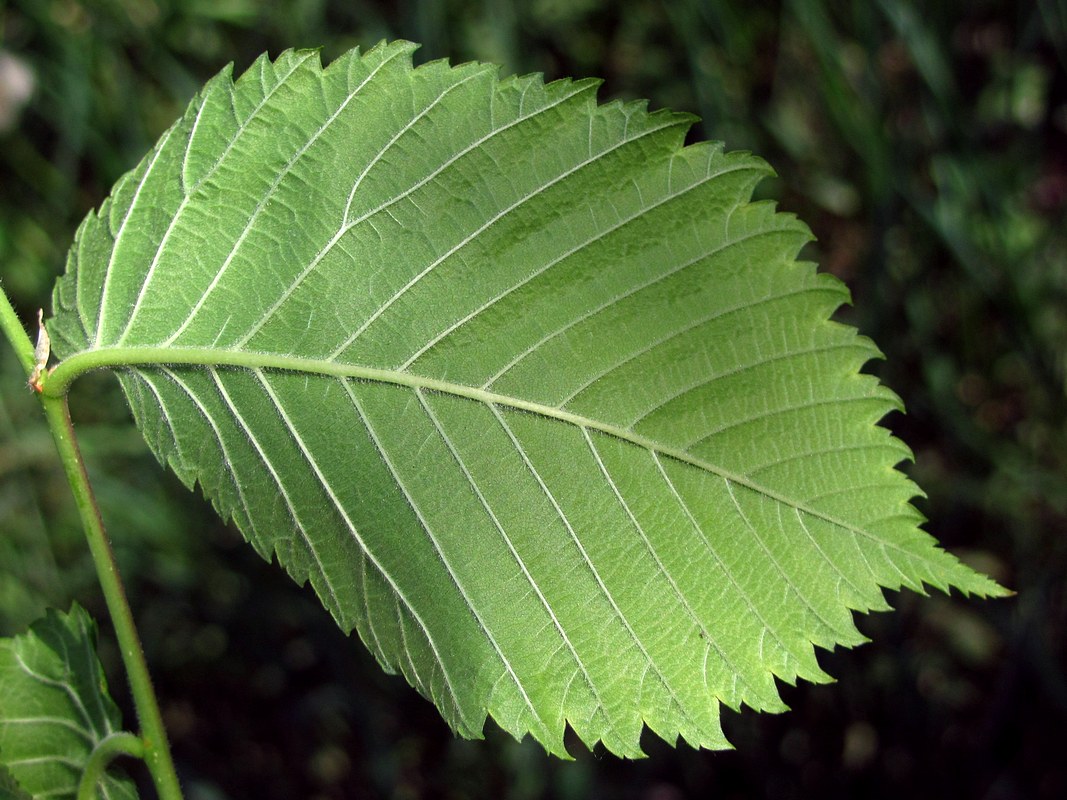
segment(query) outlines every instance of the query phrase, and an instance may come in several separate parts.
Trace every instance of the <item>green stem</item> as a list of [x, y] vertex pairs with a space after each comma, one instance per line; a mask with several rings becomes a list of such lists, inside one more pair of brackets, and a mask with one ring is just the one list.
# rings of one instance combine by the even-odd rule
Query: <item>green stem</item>
[[139, 638], [111, 546], [102, 521], [75, 438], [65, 397], [54, 398], [41, 395], [41, 401], [73, 493], [119, 645], [141, 727], [145, 759], [161, 800], [181, 800], [182, 796], [158, 705]]
[[5, 292], [0, 287], [0, 325], [16, 352], [18, 358], [27, 374], [31, 374], [35, 366], [35, 360], [34, 347]]
[[[49, 396], [42, 393], [39, 397], [80, 515], [90, 550], [120, 648], [141, 728], [141, 750], [161, 800], [183, 800], [160, 712], [135, 624], [115, 560], [75, 437], [65, 396]], [[32, 344], [5, 293], [0, 289], [0, 327], [12, 344], [28, 376], [33, 374], [37, 361]]]
[[120, 755], [129, 755], [139, 758], [144, 758], [144, 741], [139, 737], [129, 732], [117, 732], [106, 737], [98, 743], [90, 755], [77, 787], [76, 800], [96, 800], [96, 788], [103, 776], [111, 760]]

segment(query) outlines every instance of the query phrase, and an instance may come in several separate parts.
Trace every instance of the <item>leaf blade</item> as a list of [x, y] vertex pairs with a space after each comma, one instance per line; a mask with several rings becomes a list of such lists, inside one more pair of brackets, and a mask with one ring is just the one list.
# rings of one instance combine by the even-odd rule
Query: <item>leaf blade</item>
[[[56, 297], [57, 382], [91, 365], [115, 368], [150, 446], [191, 487], [195, 482], [266, 558], [274, 554], [297, 581], [309, 580], [343, 629], [355, 629], [383, 666], [403, 673], [464, 735], [478, 736], [487, 713], [518, 737], [528, 732], [562, 755], [564, 726], [623, 755], [638, 755], [641, 726], [706, 747], [725, 747], [717, 706], [782, 710], [773, 678], [826, 680], [812, 648], [860, 643], [850, 612], [885, 608], [881, 587], [936, 585], [995, 595], [1003, 590], [934, 547], [909, 501], [918, 491], [893, 467], [910, 453], [875, 423], [900, 401], [858, 369], [879, 352], [850, 328], [827, 321], [848, 292], [795, 257], [810, 234], [799, 221], [749, 197], [769, 168], [761, 160], [712, 145], [681, 146], [690, 117], [628, 104], [595, 105], [594, 82], [541, 83], [535, 76], [498, 81], [487, 66], [410, 65], [411, 44], [399, 43], [345, 56], [325, 69], [301, 53], [259, 63], [235, 83], [223, 72], [82, 230]], [[88, 296], [102, 260], [109, 265], [99, 302]], [[127, 220], [139, 213], [143, 234], [127, 234]], [[141, 187], [154, 206], [138, 213]]]

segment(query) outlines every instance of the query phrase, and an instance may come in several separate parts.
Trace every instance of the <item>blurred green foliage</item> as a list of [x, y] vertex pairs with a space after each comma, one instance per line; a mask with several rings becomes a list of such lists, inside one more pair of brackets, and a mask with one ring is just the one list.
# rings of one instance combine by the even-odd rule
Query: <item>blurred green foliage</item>
[[[263, 562], [146, 455], [112, 381], [80, 385], [71, 400], [87, 459], [133, 599], [190, 800], [221, 798], [470, 797], [878, 797], [1059, 798], [1067, 795], [1061, 739], [1067, 715], [1067, 9], [1064, 0], [925, 4], [906, 0], [788, 0], [760, 5], [733, 0], [399, 0], [0, 0], [0, 278], [27, 321], [43, 306], [78, 222], [179, 114], [198, 85], [231, 60], [240, 72], [261, 51], [321, 45], [326, 60], [351, 47], [398, 36], [423, 43], [420, 58], [482, 59], [504, 64], [504, 71], [604, 77], [601, 99], [641, 97], [704, 117], [692, 135], [761, 153], [782, 175], [759, 190], [809, 222], [819, 239], [808, 254], [851, 285], [857, 306], [840, 314], [880, 343], [888, 360], [871, 366], [904, 398], [910, 414], [887, 421], [916, 451], [911, 473], [930, 496], [920, 504], [937, 539], [1020, 592], [1014, 600], [981, 604], [903, 594], [891, 598], [900, 611], [859, 621], [876, 645], [823, 656], [837, 686], [783, 688], [793, 711], [781, 717], [741, 715], [726, 720], [738, 753], [697, 753], [649, 741], [650, 760], [626, 764], [575, 749], [577, 763], [560, 763], [491, 729], [485, 744], [454, 740], [432, 708], [399, 680], [384, 676], [360, 646], [341, 635], [310, 596]], [[22, 628], [49, 604], [65, 607], [74, 596], [105, 620], [72, 507], [37, 410], [7, 348], [0, 348], [0, 634]]]

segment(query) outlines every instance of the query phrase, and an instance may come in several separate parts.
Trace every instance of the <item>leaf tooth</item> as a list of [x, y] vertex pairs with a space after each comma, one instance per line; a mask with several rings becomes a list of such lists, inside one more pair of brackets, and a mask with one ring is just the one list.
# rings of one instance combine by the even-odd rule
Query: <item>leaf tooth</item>
[[506, 217], [549, 190], [612, 153], [634, 142], [654, 134], [658, 129], [643, 130], [631, 138], [625, 138], [610, 144], [605, 148], [580, 161], [538, 185], [536, 189], [521, 196], [488, 218], [480, 225], [438, 256], [401, 286], [358, 326], [327, 358], [332, 361], [339, 359], [372, 325], [415, 286], [440, 265], [472, 245], [483, 234]]
[[[261, 536], [257, 528], [252, 523], [252, 508], [245, 494], [242, 482], [238, 479], [235, 466], [237, 462], [226, 443], [218, 423], [197, 394], [177, 373], [167, 368], [162, 368], [161, 372], [182, 390], [209, 426], [218, 445], [222, 461], [228, 468], [223, 470], [228, 477], [237, 497], [237, 505], [223, 504], [219, 509], [225, 516], [231, 518], [245, 534], [261, 557], [269, 560], [271, 547], [268, 541]], [[215, 502], [222, 504], [221, 492], [215, 491]], [[161, 407], [162, 399], [149, 381]]]
[[257, 204], [244, 227], [206, 289], [198, 299], [186, 318], [168, 338], [162, 342], [161, 346], [171, 346], [190, 326], [222, 280], [232, 264], [241, 246], [246, 240], [250, 232], [279, 187], [298, 161], [330, 127], [360, 93], [388, 63], [391, 59], [403, 54], [404, 50], [397, 50], [374, 67], [362, 81], [349, 91], [342, 101], [319, 127], [300, 147], [290, 158], [286, 164], [274, 178], [269, 188]]
[[[522, 460], [525, 467], [538, 485], [567, 531], [568, 536], [580, 554], [584, 567], [593, 578], [601, 594], [611, 607], [613, 615], [623, 627], [632, 645], [640, 652], [644, 665], [644, 674], [654, 674], [657, 683], [671, 700], [676, 701], [684, 713], [685, 722], [697, 731], [702, 726], [693, 718], [691, 709], [682, 701], [678, 692], [653, 658], [621, 609], [589, 555], [578, 534], [555, 496], [534, 464], [515, 432], [495, 405], [491, 405], [490, 409]], [[641, 700], [640, 707], [646, 713], [649, 707]], [[642, 694], [644, 676], [638, 689], [638, 697]]]
[[[706, 642], [706, 651], [714, 650], [716, 654], [735, 675], [735, 683], [738, 676], [749, 691], [755, 692], [755, 688], [748, 681], [716, 639], [713, 632], [708, 629], [697, 614], [671, 574], [663, 563], [640, 523], [633, 512], [610, 473], [587, 428], [581, 429], [586, 443], [603, 477], [617, 501], [624, 511], [659, 571], [668, 583], [677, 600], [681, 604], [689, 618], [696, 624]], [[723, 698], [727, 704], [736, 707], [740, 702], [741, 695], [730, 692]], [[707, 689], [707, 660], [705, 652], [703, 677]], [[717, 687], [716, 696], [721, 692], [721, 687]]]
[[776, 453], [764, 461], [755, 463], [750, 466], [746, 466], [745, 474], [751, 479], [756, 480], [760, 474], [776, 471], [781, 467], [792, 464], [799, 461], [818, 462], [822, 456], [833, 456], [847, 454], [864, 454], [868, 455], [882, 451], [889, 453], [891, 458], [900, 455], [900, 448], [891, 443], [880, 445], [867, 442], [855, 445], [823, 444], [813, 448], [784, 455]]
[[[194, 99], [186, 113], [186, 118], [192, 117], [184, 136], [186, 142], [181, 159], [181, 165], [178, 175], [185, 198], [194, 191], [200, 182], [200, 177], [192, 174], [191, 158], [194, 153], [200, 155], [201, 149], [193, 145], [199, 145], [200, 126], [207, 111], [210, 119], [219, 116], [220, 94], [226, 98], [221, 102], [232, 112], [232, 62], [206, 84]], [[237, 136], [231, 135], [231, 145]], [[210, 142], [210, 134], [203, 138]]]
[[[562, 694], [560, 720], [567, 716], [566, 698], [575, 677], [580, 674], [598, 709], [602, 709], [610, 724], [610, 719], [602, 697], [585, 664], [553, 609], [500, 521], [437, 415], [421, 390], [416, 389], [415, 394], [428, 418], [438, 432], [484, 510], [512, 556], [539, 602], [549, 616], [552, 625], [560, 640], [560, 646], [568, 651], [577, 669]], [[562, 731], [557, 735], [562, 736]]]
[[[412, 131], [414, 127], [444, 101], [452, 92], [462, 88], [469, 82], [477, 78], [486, 76], [487, 70], [483, 67], [476, 70], [470, 70], [463, 76], [452, 76], [441, 91], [415, 115], [405, 122], [374, 156], [369, 159], [361, 171], [356, 177], [346, 203], [339, 233], [342, 234], [356, 225], [362, 219], [366, 219], [366, 215], [356, 220], [351, 219], [352, 207], [364, 180], [371, 171], [389, 155], [400, 139]], [[416, 184], [416, 188], [432, 178], [428, 177]], [[447, 160], [437, 171], [443, 170], [450, 164]], [[385, 205], [391, 205], [397, 201], [392, 200]]]
[[[545, 105], [525, 114], [520, 114], [510, 121], [501, 125], [491, 124], [487, 133], [463, 147], [409, 187], [403, 191], [384, 200], [371, 209], [362, 213], [357, 217], [352, 217], [352, 202], [355, 196], [353, 191], [346, 206], [342, 231], [345, 233], [375, 215], [389, 208], [432, 181], [455, 164], [458, 160], [484, 146], [497, 136], [544, 113], [555, 109], [574, 98], [588, 92], [590, 87], [588, 82], [576, 82], [574, 91], [563, 94]], [[374, 160], [380, 159], [382, 153], [378, 153]]]
[[[547, 261], [443, 332], [406, 362], [405, 367], [409, 367], [434, 345], [501, 301], [533, 283], [539, 277], [605, 239], [658, 208], [682, 197], [709, 181], [733, 172], [754, 168], [750, 162], [746, 165], [734, 165], [707, 175], [703, 179], [675, 192], [669, 191], [666, 196], [647, 205], [642, 204], [635, 213], [623, 216], [606, 228], [597, 229], [595, 233]], [[593, 308], [549, 330], [539, 339], [529, 346], [516, 353], [514, 357], [481, 383], [483, 389], [492, 389], [523, 361], [545, 345], [598, 313], [696, 263], [699, 258], [684, 263], [666, 274], [652, 273], [650, 279], [618, 295], [612, 295]], [[556, 404], [563, 406], [572, 398], [566, 398]], [[714, 255], [716, 250], [702, 256]]]
[[[550, 259], [448, 326], [423, 344], [400, 366], [401, 370], [410, 369], [416, 361], [472, 320], [533, 283], [537, 279], [560, 265], [581, 254], [594, 245], [603, 241], [626, 226], [668, 202], [675, 200], [702, 184], [697, 183], [676, 194], [671, 194], [648, 205], [642, 204], [637, 212], [621, 217], [613, 224], [596, 232]], [[490, 389], [508, 373], [543, 346], [592, 318], [602, 311], [612, 307], [645, 289], [659, 283], [738, 242], [730, 242], [725, 245], [687, 261], [663, 273], [652, 272], [648, 279], [620, 293], [609, 296], [596, 306], [547, 331], [541, 338], [519, 352], [508, 362], [487, 378], [480, 378], [483, 389]], [[586, 388], [604, 375], [600, 374], [589, 379], [567, 397], [557, 403], [561, 408]], [[730, 170], [724, 170], [707, 179], [728, 174]]]
[[[350, 218], [354, 201], [359, 195], [360, 185], [368, 174], [381, 160], [404, 134], [411, 130], [414, 125], [437, 106], [451, 92], [461, 87], [467, 82], [480, 76], [480, 72], [473, 72], [462, 79], [449, 84], [412, 119], [401, 128], [368, 163], [357, 177], [349, 194], [339, 228], [315, 255], [288, 284], [271, 305], [233, 346], [238, 349], [246, 348], [252, 339], [267, 325], [292, 297], [305, 280], [352, 229], [375, 214], [387, 209], [425, 183], [432, 179], [434, 175], [428, 176], [408, 190], [379, 205], [373, 210], [362, 214], [354, 219]], [[335, 353], [330, 360], [337, 358]]]
[[[436, 646], [427, 629], [413, 609], [400, 601], [404, 598], [395, 591], [390, 591], [389, 596], [396, 614], [396, 626], [399, 638], [399, 658], [393, 655], [383, 664], [389, 673], [401, 672], [407, 681], [425, 697], [435, 704], [451, 727], [460, 734], [468, 738], [481, 738], [481, 730], [484, 723], [484, 710], [480, 717], [462, 704], [443, 663], [437, 655]], [[422, 659], [413, 652], [416, 645], [411, 639], [419, 640], [429, 646], [433, 654], [429, 669], [420, 669], [415, 662]]]
[[[210, 368], [208, 373], [230, 413], [236, 425], [246, 436], [250, 445], [269, 474], [272, 482], [277, 488], [289, 512], [290, 517], [301, 540], [315, 565], [319, 580], [329, 600], [330, 611], [338, 619], [343, 618], [343, 609], [338, 598], [337, 592], [328, 574], [309, 533], [301, 519], [288, 490], [278, 471], [255, 433], [239, 410], [216, 369]], [[284, 423], [289, 427], [288, 418], [283, 414]]]
[[[407, 642], [407, 623], [415, 621], [408, 609], [401, 605], [401, 596], [396, 592], [392, 592], [391, 597], [395, 612], [398, 633], [400, 638], [400, 651], [403, 656], [400, 667], [408, 681], [426, 697], [434, 697], [434, 692], [427, 685], [421, 672], [416, 665], [411, 646]], [[419, 630], [417, 623], [415, 630]]]
[[[375, 624], [375, 614], [370, 593], [371, 574], [368, 572], [369, 556], [360, 550], [358, 572], [359, 579], [358, 583], [359, 587], [358, 593], [363, 613], [356, 615], [356, 626], [358, 635], [379, 664], [387, 672], [394, 675], [397, 671], [387, 648], [380, 637]], [[419, 685], [413, 680], [411, 684], [421, 691]], [[395, 593], [392, 597], [394, 604], [398, 601]]]
[[[847, 574], [842, 569], [821, 544], [804, 521], [803, 516], [799, 509], [793, 508], [793, 513], [802, 531], [820, 557], [838, 575], [838, 585], [836, 589], [841, 604], [850, 608], [859, 608], [864, 611], [879, 605], [880, 593], [877, 589], [877, 583], [871, 584], [871, 589], [866, 589], [858, 584]], [[850, 591], [847, 598], [841, 595], [840, 587], [842, 583], [847, 584]], [[865, 567], [869, 575], [873, 576], [869, 563], [862, 559]], [[781, 505], [777, 509], [781, 514]]]
[[[538, 738], [550, 739], [548, 726], [533, 703], [510, 661], [501, 648], [496, 638], [459, 578], [455, 568], [450, 562], [435, 533], [417, 501], [401, 476], [388, 449], [383, 444], [376, 430], [358, 398], [346, 384], [353, 403], [382, 459], [418, 520], [424, 533], [431, 543], [436, 554], [447, 572], [452, 583], [461, 596], [467, 608], [478, 624], [483, 635], [487, 638], [506, 673], [514, 685], [532, 717]], [[424, 399], [419, 397], [425, 407]]]
[[66, 272], [57, 281], [53, 289], [52, 298], [53, 317], [48, 322], [56, 353], [65, 355], [81, 349], [90, 339], [88, 320], [96, 317], [94, 312], [81, 306], [81, 288], [75, 279], [76, 266], [79, 260], [78, 254], [81, 248], [86, 229], [90, 226], [102, 227], [102, 222], [95, 214], [90, 213], [82, 220], [75, 234], [74, 243], [67, 255], [66, 264]]
[[[245, 133], [278, 90], [297, 74], [302, 66], [317, 55], [315, 51], [307, 51], [293, 59], [285, 58], [286, 69], [264, 93], [259, 102], [249, 111], [243, 120], [234, 119], [235, 127], [225, 138], [225, 146], [198, 168], [199, 174], [194, 174], [190, 162], [190, 153], [217, 150], [218, 143], [213, 141], [215, 130], [198, 138], [199, 124], [204, 112], [218, 95], [223, 95], [236, 116], [233, 101], [235, 89], [232, 79], [232, 64], [226, 67], [207, 84], [190, 106], [186, 114], [188, 130], [180, 174], [183, 191], [181, 203], [173, 213], [149, 263], [148, 268], [123, 330], [116, 339], [119, 346], [126, 342], [135, 321], [139, 315], [165, 249], [172, 235], [176, 231], [193, 194], [217, 172]], [[261, 56], [256, 63], [261, 69], [269, 60]], [[245, 75], [252, 75], [251, 68]]]
[[[682, 495], [675, 482], [669, 475], [659, 454], [652, 450], [652, 456], [660, 475], [699, 538], [704, 550], [712, 559], [727, 578], [736, 594], [759, 622], [762, 628], [757, 648], [760, 666], [790, 681], [797, 673], [797, 669], [791, 665], [793, 661], [803, 665], [807, 662], [802, 651], [797, 653], [784, 641], [770, 624], [760, 607], [744, 588], [712, 543], [711, 539], [694, 513], [689, 503]], [[773, 639], [780, 659], [777, 664], [764, 654], [763, 650], [768, 634]], [[727, 479], [723, 478], [724, 485], [728, 484]]]
[[[159, 389], [151, 379], [152, 375], [148, 370], [127, 369], [119, 376], [137, 422], [152, 452], [161, 463], [169, 466], [186, 488], [192, 490], [195, 486], [197, 474], [185, 461], [178, 442], [178, 431], [175, 427], [172, 417], [172, 412], [168, 407]], [[166, 430], [170, 431], [170, 436], [166, 437], [157, 425], [158, 435], [150, 436], [147, 426], [150, 419], [149, 407], [141, 390], [147, 388], [152, 397], [153, 407], [158, 412], [159, 421]]]

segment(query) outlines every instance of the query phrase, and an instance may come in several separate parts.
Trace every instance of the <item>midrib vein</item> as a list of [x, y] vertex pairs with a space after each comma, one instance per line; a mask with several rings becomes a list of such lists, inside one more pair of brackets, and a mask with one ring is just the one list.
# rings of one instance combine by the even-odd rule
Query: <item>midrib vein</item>
[[624, 428], [570, 412], [565, 409], [475, 387], [405, 372], [281, 354], [224, 349], [168, 347], [110, 347], [82, 351], [59, 363], [44, 382], [43, 393], [54, 398], [66, 394], [72, 382], [81, 375], [94, 370], [142, 366], [158, 368], [168, 366], [231, 367], [251, 370], [262, 369], [343, 379], [353, 379], [430, 391], [468, 399], [492, 406], [521, 410], [590, 430], [595, 430], [705, 471], [832, 525], [911, 556], [915, 555], [903, 548], [886, 542], [864, 529], [797, 501], [730, 470], [695, 457], [682, 449], [668, 446]]

